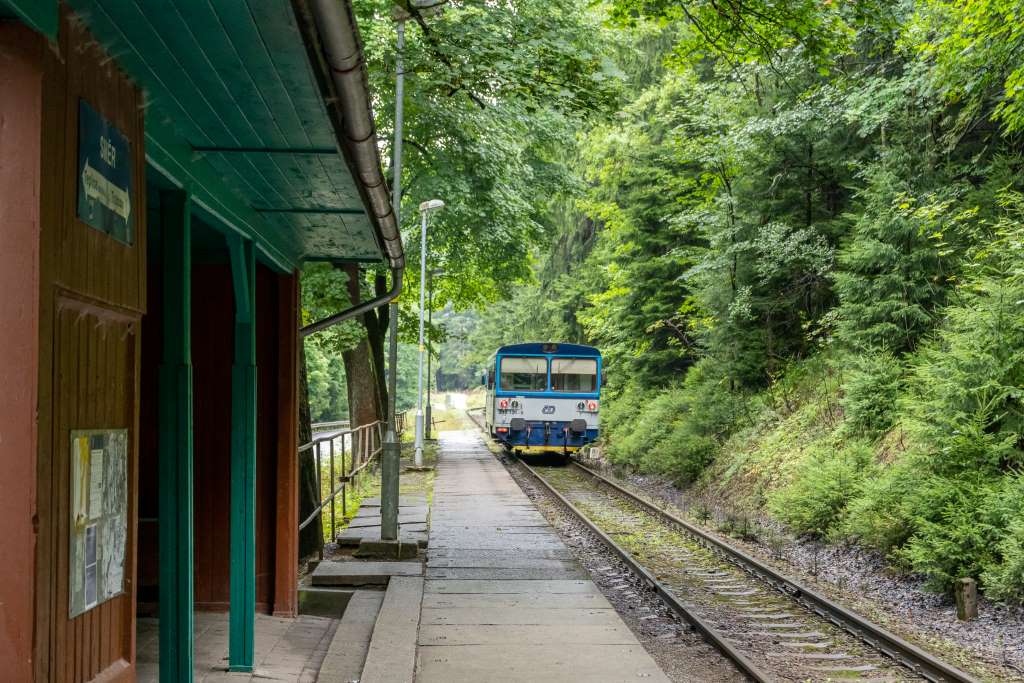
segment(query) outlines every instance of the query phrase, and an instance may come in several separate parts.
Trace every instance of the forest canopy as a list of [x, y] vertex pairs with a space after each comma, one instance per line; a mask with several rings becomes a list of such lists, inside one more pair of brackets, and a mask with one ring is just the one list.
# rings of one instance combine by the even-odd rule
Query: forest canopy
[[604, 352], [611, 379], [602, 419], [602, 454], [615, 463], [658, 475], [780, 519], [798, 533], [877, 547], [898, 566], [925, 576], [937, 590], [948, 591], [957, 577], [974, 576], [992, 598], [1024, 599], [1024, 405], [1024, 205], [1021, 148], [1024, 47], [1018, 3], [996, 0], [829, 3], [810, 0], [735, 3], [616, 0], [577, 10], [602, 17], [620, 84], [620, 104], [581, 122], [561, 158], [579, 183], [548, 205], [546, 239], [533, 249], [532, 284], [509, 287], [473, 329], [467, 362], [479, 363], [500, 343], [546, 339], [593, 343]]

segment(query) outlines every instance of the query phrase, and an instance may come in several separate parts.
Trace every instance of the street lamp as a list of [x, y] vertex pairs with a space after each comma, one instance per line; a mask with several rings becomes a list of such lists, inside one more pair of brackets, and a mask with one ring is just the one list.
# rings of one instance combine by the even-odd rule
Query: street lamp
[[424, 339], [424, 324], [426, 277], [427, 225], [429, 213], [444, 207], [444, 202], [438, 198], [421, 203], [419, 207], [421, 215], [421, 236], [419, 310], [419, 354], [417, 410], [415, 420], [415, 465], [421, 468], [424, 437], [423, 412], [423, 379], [425, 346]]
[[[427, 372], [425, 422], [425, 440], [432, 440], [432, 405], [431, 398], [432, 366], [432, 353], [427, 353]], [[432, 327], [433, 291], [433, 278], [444, 275], [443, 269], [432, 269], [428, 274], [428, 297], [427, 314], [428, 318], [427, 323], [428, 327]]]

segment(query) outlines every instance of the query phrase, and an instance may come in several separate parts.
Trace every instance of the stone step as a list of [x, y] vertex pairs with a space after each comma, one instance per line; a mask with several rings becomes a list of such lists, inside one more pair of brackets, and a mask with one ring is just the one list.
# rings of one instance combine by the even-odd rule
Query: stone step
[[415, 679], [417, 638], [424, 587], [423, 577], [397, 576], [390, 581], [374, 627], [359, 683], [408, 683]]
[[417, 561], [409, 562], [397, 561], [393, 562], [383, 561], [322, 561], [314, 571], [311, 578], [312, 584], [317, 587], [334, 586], [386, 585], [392, 577], [421, 577], [423, 573], [423, 564]]

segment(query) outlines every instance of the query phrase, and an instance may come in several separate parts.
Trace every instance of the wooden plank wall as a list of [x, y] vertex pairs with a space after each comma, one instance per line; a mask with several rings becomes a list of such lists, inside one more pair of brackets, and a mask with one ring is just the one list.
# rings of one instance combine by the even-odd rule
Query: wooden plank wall
[[[195, 597], [197, 609], [223, 611], [228, 609], [230, 570], [230, 480], [231, 368], [233, 359], [234, 301], [230, 267], [226, 264], [196, 264], [193, 268], [193, 291], [202, 295], [193, 298], [193, 355], [195, 428]], [[278, 396], [279, 341], [278, 276], [259, 264], [256, 277], [258, 386], [257, 395], [256, 597], [258, 611], [269, 612], [273, 610], [277, 544], [276, 524], [277, 520], [279, 439]], [[155, 564], [155, 558], [143, 558], [141, 563], [149, 568]], [[291, 568], [292, 575], [297, 571], [297, 561]], [[149, 487], [144, 480], [142, 489], [148, 492]], [[155, 541], [145, 546], [155, 548]]]
[[[41, 204], [42, 220], [40, 279], [38, 501], [39, 528], [36, 563], [36, 681], [133, 680], [138, 441], [139, 328], [146, 301], [146, 239], [142, 93], [116, 68], [116, 63], [92, 40], [83, 26], [63, 11], [57, 49], [45, 52]], [[126, 428], [129, 432], [129, 514], [124, 593], [73, 619], [68, 618], [70, 430], [92, 428]], [[133, 245], [125, 245], [77, 220], [78, 99], [82, 98], [113, 123], [131, 140], [133, 169], [132, 208], [135, 217]]]
[[0, 671], [8, 680], [25, 681], [32, 677], [33, 613], [36, 492], [37, 440], [36, 426], [39, 293], [40, 171], [42, 131], [43, 43], [32, 30], [18, 23], [0, 21], [0, 198], [0, 350], [0, 461], [3, 465], [0, 481], [0, 614]]

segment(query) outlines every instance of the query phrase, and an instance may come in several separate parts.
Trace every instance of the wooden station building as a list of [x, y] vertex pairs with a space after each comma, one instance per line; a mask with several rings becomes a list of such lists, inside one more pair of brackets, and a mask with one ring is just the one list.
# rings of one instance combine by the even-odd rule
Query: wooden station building
[[297, 448], [298, 268], [305, 260], [356, 261], [401, 268], [403, 256], [376, 145], [358, 33], [348, 0], [0, 0], [0, 679], [7, 681], [134, 681], [136, 617], [159, 614], [161, 681], [192, 680], [193, 610], [230, 611], [230, 669], [252, 669], [254, 612], [294, 616], [297, 606]]

